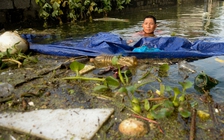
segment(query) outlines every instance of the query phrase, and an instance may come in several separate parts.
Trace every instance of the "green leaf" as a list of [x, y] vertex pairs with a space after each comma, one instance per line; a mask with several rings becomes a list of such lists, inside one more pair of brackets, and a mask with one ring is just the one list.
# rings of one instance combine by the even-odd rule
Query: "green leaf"
[[54, 10], [55, 8], [55, 10], [58, 9], [60, 6], [60, 4], [56, 2], [54, 2], [52, 6]]
[[185, 81], [183, 82], [179, 82], [179, 85], [180, 83], [183, 89], [184, 92], [185, 90], [192, 87], [193, 83], [189, 81]]
[[146, 98], [144, 101], [144, 107], [147, 112], [150, 108], [150, 105], [148, 100]]
[[164, 64], [160, 66], [159, 69], [158, 74], [160, 77], [164, 77], [168, 76], [169, 66], [168, 64]]
[[165, 72], [167, 72], [169, 69], [170, 68], [168, 64], [164, 64], [160, 66], [159, 69]]
[[119, 57], [118, 56], [114, 56], [111, 61], [112, 65], [117, 65], [118, 61], [119, 61]]
[[172, 89], [170, 86], [165, 86], [165, 91], [169, 92], [173, 90]]
[[185, 100], [185, 94], [183, 94], [179, 97], [179, 101], [182, 102]]
[[151, 110], [155, 110], [156, 109], [160, 106], [162, 105], [160, 104], [156, 104], [152, 106]]
[[43, 9], [50, 8], [51, 9], [52, 8], [50, 4], [46, 3], [45, 3], [43, 7]]
[[54, 10], [52, 13], [52, 17], [57, 17], [58, 15], [58, 10]]
[[69, 90], [68, 91], [69, 94], [74, 94], [75, 92], [75, 90], [73, 89], [71, 89]]
[[118, 91], [118, 93], [124, 93], [128, 94], [128, 91], [125, 87], [121, 87]]
[[135, 90], [136, 92], [136, 87], [134, 86], [129, 86], [127, 87], [126, 87], [129, 92], [133, 94], [134, 94]]
[[179, 101], [177, 100], [173, 100], [173, 102], [172, 102], [175, 107], [179, 106]]
[[115, 89], [119, 87], [120, 85], [119, 79], [118, 81], [116, 78], [115, 78], [111, 76], [107, 77], [105, 78], [107, 79], [105, 79], [107, 83], [107, 84], [110, 88]]
[[79, 74], [79, 71], [83, 69], [85, 66], [85, 65], [79, 62], [75, 61], [74, 61], [70, 64], [70, 68], [71, 70], [76, 72], [76, 76], [80, 75]]
[[99, 85], [95, 87], [94, 87], [93, 91], [96, 92], [104, 92], [109, 90], [109, 88], [107, 86], [103, 85]]
[[138, 106], [140, 102], [139, 99], [138, 99], [134, 97], [133, 98], [131, 102], [135, 104], [138, 104]]
[[191, 116], [191, 112], [190, 112], [187, 110], [183, 110], [179, 111], [179, 112], [182, 117], [187, 118]]
[[137, 114], [141, 113], [141, 110], [140, 105], [136, 104], [133, 104], [132, 110], [133, 108], [134, 112], [139, 113]]
[[172, 108], [173, 107], [173, 103], [171, 101], [167, 100], [166, 100], [163, 102], [163, 106], [167, 108]]
[[40, 13], [40, 16], [45, 17], [49, 17], [49, 13], [44, 10], [43, 9]]
[[118, 72], [119, 78], [123, 85], [124, 84], [125, 85], [127, 83], [125, 83], [123, 75], [122, 76], [120, 68], [118, 68]]
[[179, 89], [180, 88], [174, 87], [173, 90], [175, 95], [177, 95], [181, 93]]
[[156, 118], [153, 117], [153, 115], [150, 111], [147, 115], [147, 118], [152, 120]]
[[151, 112], [154, 118], [156, 119], [160, 119], [168, 117], [173, 113], [173, 109], [171, 108], [161, 108], [161, 109], [157, 111], [153, 111]]
[[160, 95], [162, 95], [163, 96], [165, 92], [165, 84], [164, 86], [161, 82], [160, 84]]

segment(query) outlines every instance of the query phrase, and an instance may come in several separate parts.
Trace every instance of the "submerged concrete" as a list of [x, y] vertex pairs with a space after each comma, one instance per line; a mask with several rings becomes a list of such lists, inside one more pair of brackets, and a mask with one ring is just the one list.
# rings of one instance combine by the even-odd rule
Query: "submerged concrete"
[[58, 109], [54, 110], [50, 109], [46, 109], [44, 110], [37, 110], [29, 112], [2, 113], [0, 115], [0, 126], [4, 127], [29, 134], [38, 137], [45, 139], [58, 140], [79, 140], [83, 139], [86, 140], [90, 140], [108, 118], [113, 113], [114, 109]]

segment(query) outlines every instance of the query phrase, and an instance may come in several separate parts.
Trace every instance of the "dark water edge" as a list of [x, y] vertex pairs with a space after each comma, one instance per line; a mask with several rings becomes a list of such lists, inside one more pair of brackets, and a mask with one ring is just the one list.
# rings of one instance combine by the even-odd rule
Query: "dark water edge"
[[[38, 15], [38, 10], [36, 9], [32, 10], [32, 5], [31, 8], [25, 9], [12, 9], [4, 10], [0, 9], [0, 14], [5, 13], [6, 19], [5, 23], [0, 20], [0, 30], [4, 29], [5, 30], [13, 30], [18, 29], [31, 28], [44, 29], [43, 26], [44, 21]], [[141, 14], [137, 16], [139, 20], [142, 20], [145, 15], [146, 15], [146, 11], [151, 12], [157, 11], [159, 9], [165, 9], [169, 8], [173, 6], [178, 6], [177, 1], [173, 0], [162, 1], [160, 0], [156, 1], [152, 0], [148, 1], [144, 0], [139, 1], [135, 0], [132, 0], [131, 4], [125, 5], [125, 8], [121, 10], [117, 10], [114, 8], [108, 13], [108, 17], [125, 18], [129, 19], [132, 23], [131, 19], [135, 16], [135, 14], [139, 12], [144, 11], [143, 14]], [[189, 4], [194, 4], [192, 5], [199, 3], [204, 2], [204, 0], [197, 0], [199, 1], [193, 0], [188, 1], [182, 0], [181, 0], [181, 4], [179, 4], [179, 6]], [[49, 18], [48, 23], [49, 27], [54, 27], [59, 25], [59, 24], [58, 20], [53, 18]], [[99, 13], [93, 13], [93, 18], [102, 18], [104, 15], [102, 13], [98, 14]], [[84, 22], [89, 23], [88, 18], [87, 21], [82, 21], [78, 20], [77, 23], [81, 23], [82, 24]], [[159, 17], [161, 15], [154, 15]]]

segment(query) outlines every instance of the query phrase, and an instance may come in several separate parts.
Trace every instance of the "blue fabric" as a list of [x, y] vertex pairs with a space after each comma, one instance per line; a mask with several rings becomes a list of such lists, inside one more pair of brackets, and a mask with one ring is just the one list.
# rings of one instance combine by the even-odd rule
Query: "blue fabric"
[[162, 51], [158, 48], [149, 47], [144, 45], [140, 47], [138, 47], [133, 49], [133, 52], [157, 52]]
[[[42, 37], [28, 34], [21, 35], [30, 42], [30, 50], [41, 53], [46, 54], [53, 55], [66, 56], [70, 56], [70, 57], [83, 55], [93, 57], [104, 54], [115, 55], [131, 56], [135, 56], [138, 58], [184, 58], [191, 57], [202, 58], [219, 55], [224, 55], [224, 41], [219, 38], [216, 39], [212, 38], [203, 39], [192, 42], [184, 38], [178, 37], [148, 37], [142, 38], [132, 46], [130, 46], [118, 35], [113, 34], [108, 32], [100, 32], [90, 37], [79, 40], [69, 39], [52, 43], [46, 44], [41, 44], [41, 38]], [[49, 38], [49, 36], [43, 36], [43, 38]]]

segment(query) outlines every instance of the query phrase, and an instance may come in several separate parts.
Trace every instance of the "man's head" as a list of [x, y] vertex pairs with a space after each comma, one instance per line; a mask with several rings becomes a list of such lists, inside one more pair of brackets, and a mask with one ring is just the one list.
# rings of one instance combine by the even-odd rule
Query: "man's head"
[[150, 15], [149, 15], [145, 17], [144, 20], [143, 25], [142, 23], [143, 30], [145, 33], [146, 34], [153, 34], [155, 29], [156, 29], [157, 25], [156, 22], [156, 18], [154, 16]]

